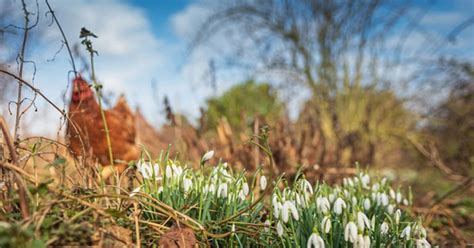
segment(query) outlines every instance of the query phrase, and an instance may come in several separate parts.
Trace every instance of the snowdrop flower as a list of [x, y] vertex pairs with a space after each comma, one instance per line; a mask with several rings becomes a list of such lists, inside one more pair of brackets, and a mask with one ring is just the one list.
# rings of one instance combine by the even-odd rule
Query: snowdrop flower
[[189, 190], [192, 186], [192, 180], [188, 178], [184, 178], [183, 181], [183, 187], [185, 192], [188, 192]]
[[312, 233], [308, 239], [307, 244], [307, 248], [313, 248], [311, 247], [320, 248], [325, 248], [325, 244], [323, 239], [316, 233]]
[[378, 198], [377, 200], [379, 205], [386, 206], [389, 204], [389, 200], [387, 195], [384, 193], [380, 193], [378, 194]]
[[349, 187], [354, 187], [354, 183], [352, 179], [350, 178], [344, 178], [343, 181], [343, 185], [346, 187], [351, 186]]
[[317, 197], [316, 201], [316, 205], [317, 209], [320, 213], [324, 213], [324, 214], [328, 213], [330, 209], [330, 205], [329, 201], [327, 197]]
[[401, 213], [400, 209], [397, 209], [394, 216], [395, 222], [397, 225], [398, 225], [400, 221]]
[[331, 203], [333, 203], [336, 198], [336, 194], [334, 193], [330, 194], [329, 194], [328, 198]]
[[363, 206], [365, 210], [369, 210], [371, 206], [371, 204], [370, 199], [366, 198], [365, 197], [363, 204]]
[[372, 185], [372, 190], [373, 192], [377, 192], [378, 191], [380, 187], [378, 183], [376, 183]]
[[203, 189], [204, 192], [207, 193], [211, 193], [215, 192], [215, 185], [211, 183], [210, 185], [205, 185]]
[[305, 195], [307, 193], [311, 195], [313, 194], [313, 189], [310, 183], [306, 179], [302, 179], [303, 186], [305, 191]]
[[406, 198], [404, 199], [403, 200], [403, 204], [406, 206], [410, 205], [409, 204], [408, 200]]
[[387, 211], [390, 215], [393, 214], [395, 209], [395, 205], [391, 204], [387, 207]]
[[246, 196], [249, 194], [249, 187], [248, 183], [244, 182], [242, 186], [242, 191], [245, 197]]
[[348, 190], [344, 189], [343, 191], [344, 195], [346, 198], [350, 198], [351, 194]]
[[364, 248], [370, 248], [371, 242], [371, 240], [369, 236], [367, 235], [365, 235], [364, 238]]
[[385, 176], [381, 181], [381, 186], [384, 186], [386, 184], [387, 180], [387, 179]]
[[228, 187], [227, 183], [221, 183], [218, 188], [217, 190], [217, 194], [219, 197], [226, 198], [228, 194]]
[[135, 196], [136, 194], [140, 192], [141, 186], [136, 188], [128, 195], [131, 197]]
[[359, 229], [363, 231], [365, 228], [370, 229], [370, 222], [368, 218], [364, 213], [359, 211], [358, 213], [357, 211], [357, 222]]
[[358, 233], [357, 238], [355, 242], [353, 247], [356, 248], [364, 248], [365, 246], [365, 242], [364, 238], [362, 234], [359, 234]]
[[167, 165], [165, 171], [165, 175], [167, 179], [168, 177], [168, 179], [172, 177], [172, 171], [171, 167]]
[[201, 162], [203, 163], [211, 159], [212, 159], [212, 158], [214, 155], [214, 151], [212, 150], [210, 151], [209, 151], [203, 155], [202, 159], [201, 157]]
[[350, 241], [351, 243], [355, 243], [357, 239], [358, 233], [356, 224], [354, 222], [350, 221], [345, 227], [344, 237], [345, 241]]
[[384, 222], [383, 222], [380, 228], [380, 233], [383, 235], [387, 234], [389, 230], [389, 226], [388, 223]]
[[321, 228], [324, 233], [329, 233], [331, 229], [332, 226], [330, 216], [326, 216], [324, 217], [323, 218], [321, 224]]
[[274, 217], [277, 218], [278, 218], [283, 207], [281, 203], [279, 202], [278, 202], [273, 206], [274, 208]]
[[429, 242], [425, 239], [424, 238], [422, 239], [417, 239], [416, 242], [416, 248], [431, 248], [431, 246]]
[[164, 187], [160, 186], [157, 191], [157, 192], [159, 195], [162, 191], [163, 193], [163, 188]]
[[390, 196], [392, 199], [396, 199], [396, 195], [394, 190], [391, 188], [390, 188], [389, 192]]
[[361, 181], [362, 185], [364, 188], [368, 188], [368, 184], [370, 183], [370, 176], [367, 174], [366, 174], [362, 176]]
[[277, 232], [278, 236], [282, 237], [280, 236], [282, 236], [284, 231], [283, 226], [281, 223], [281, 221], [278, 221], [277, 226]]
[[395, 199], [397, 204], [400, 204], [402, 200], [402, 194], [399, 192], [397, 192], [396, 195], [396, 199]]
[[269, 219], [267, 219], [264, 223], [265, 226], [264, 229], [267, 233], [269, 230], [270, 225], [271, 227], [271, 223]]
[[400, 237], [405, 239], [408, 240], [410, 239], [411, 232], [411, 228], [408, 224], [407, 228], [406, 226], [401, 233]]
[[334, 213], [337, 213], [335, 214], [340, 215], [342, 212], [343, 208], [346, 208], [347, 207], [345, 202], [341, 198], [337, 198], [334, 204], [333, 209]]
[[289, 213], [291, 212], [292, 217], [296, 220], [299, 220], [299, 214], [294, 204], [290, 201], [285, 201], [281, 210], [282, 221], [283, 219], [284, 223], [287, 223], [289, 219]]
[[260, 187], [262, 191], [266, 189], [267, 185], [267, 179], [263, 174], [260, 179]]
[[356, 206], [358, 201], [356, 197], [354, 196], [351, 198], [352, 206]]
[[153, 178], [154, 176], [155, 180], [158, 180], [160, 178], [158, 177], [159, 171], [159, 165], [155, 163], [153, 166], [148, 162], [142, 162], [137, 165], [137, 167], [138, 171], [142, 174], [143, 178], [148, 179]]
[[173, 171], [175, 177], [180, 177], [182, 175], [183, 171], [182, 167], [181, 166], [177, 166], [174, 164], [173, 163], [171, 167]]

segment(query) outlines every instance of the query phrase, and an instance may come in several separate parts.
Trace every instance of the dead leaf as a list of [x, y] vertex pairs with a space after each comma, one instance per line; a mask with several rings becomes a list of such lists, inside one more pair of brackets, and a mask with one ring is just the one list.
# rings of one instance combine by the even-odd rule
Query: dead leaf
[[192, 229], [187, 227], [183, 228], [177, 227], [179, 226], [174, 226], [165, 233], [164, 234], [159, 241], [158, 245], [162, 248], [192, 248], [196, 246], [197, 242], [195, 235]]

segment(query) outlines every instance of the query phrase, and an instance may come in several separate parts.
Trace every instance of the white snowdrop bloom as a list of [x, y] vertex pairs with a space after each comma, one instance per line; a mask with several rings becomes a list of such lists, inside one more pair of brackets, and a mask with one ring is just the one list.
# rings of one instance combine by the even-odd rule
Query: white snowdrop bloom
[[393, 214], [395, 209], [395, 205], [391, 204], [387, 206], [387, 211], [391, 216]]
[[379, 205], [386, 206], [389, 204], [389, 200], [387, 195], [384, 193], [380, 193], [378, 199]]
[[330, 216], [327, 216], [323, 217], [323, 218], [321, 222], [321, 228], [324, 233], [329, 233], [331, 229], [332, 226]]
[[279, 202], [278, 199], [277, 195], [275, 193], [272, 198], [272, 204], [274, 208], [275, 208], [275, 207], [278, 203]]
[[347, 223], [345, 227], [344, 237], [345, 241], [348, 241], [352, 243], [355, 243], [357, 239], [358, 233], [357, 227], [355, 223], [351, 221]]
[[289, 218], [289, 214], [290, 212], [294, 220], [299, 220], [299, 214], [293, 202], [289, 201], [285, 201], [282, 208], [282, 220], [286, 223], [288, 222]]
[[305, 180], [307, 179], [302, 179], [302, 183], [305, 191], [305, 193], [307, 193], [311, 195], [313, 194], [313, 188], [309, 181]]
[[246, 199], [246, 195], [245, 195], [243, 190], [240, 190], [239, 193], [239, 195], [238, 195], [241, 200], [244, 201]]
[[371, 240], [369, 236], [367, 235], [365, 235], [364, 238], [364, 248], [370, 248], [371, 244]]
[[274, 217], [277, 218], [278, 218], [280, 214], [280, 210], [281, 211], [283, 206], [282, 205], [280, 202], [278, 202], [273, 206], [274, 208]]
[[395, 212], [394, 216], [395, 222], [397, 225], [400, 223], [401, 211], [400, 209], [397, 209]]
[[277, 233], [280, 237], [282, 236], [284, 231], [283, 226], [281, 223], [281, 221], [278, 221], [277, 226]]
[[344, 210], [342, 209], [347, 207], [345, 202], [341, 198], [337, 198], [334, 204], [333, 209], [334, 213], [337, 213], [335, 214], [340, 215], [342, 212]]
[[260, 187], [262, 191], [266, 189], [267, 185], [267, 179], [263, 174], [260, 179]]
[[418, 223], [413, 226], [412, 234], [413, 234], [412, 236], [417, 239], [424, 238], [426, 238], [426, 231], [424, 227], [420, 224], [419, 225]]
[[353, 195], [351, 199], [352, 205], [352, 206], [356, 206], [358, 202], [357, 198], [354, 196]]
[[364, 174], [361, 179], [362, 186], [365, 188], [368, 188], [368, 186], [370, 182], [370, 176], [368, 174]]
[[351, 194], [348, 190], [344, 189], [343, 191], [344, 195], [347, 199], [350, 199], [351, 198]]
[[381, 181], [381, 186], [384, 186], [386, 184], [387, 180], [387, 179], [385, 176]]
[[378, 183], [376, 183], [372, 185], [372, 190], [373, 192], [377, 192], [379, 190], [380, 186]]
[[208, 188], [208, 191], [212, 193], [216, 191], [216, 188], [214, 184], [210, 184]]
[[271, 223], [269, 219], [267, 219], [264, 223], [265, 227], [264, 225], [264, 229], [267, 233], [270, 229], [269, 228], [271, 225]]
[[422, 239], [417, 239], [416, 242], [416, 248], [431, 248], [431, 246], [429, 242], [424, 238]]
[[192, 185], [192, 180], [188, 178], [184, 178], [183, 181], [183, 187], [185, 192], [187, 192], [191, 189]]
[[141, 186], [136, 188], [128, 195], [131, 197], [135, 196], [136, 194], [140, 192]]
[[403, 229], [401, 233], [400, 237], [405, 239], [408, 240], [410, 239], [411, 232], [411, 228], [409, 225]]
[[396, 195], [395, 191], [391, 188], [390, 187], [389, 193], [390, 197], [395, 200], [396, 196]]
[[329, 194], [328, 198], [331, 203], [333, 203], [334, 202], [336, 198], [336, 194], [334, 193], [330, 194]]
[[165, 175], [167, 179], [168, 177], [168, 179], [172, 177], [172, 171], [171, 167], [167, 165], [165, 171]]
[[376, 219], [375, 217], [377, 216], [373, 215], [371, 219], [371, 227], [374, 228], [375, 227], [375, 223]]
[[406, 198], [404, 199], [403, 200], [403, 204], [406, 206], [410, 205], [409, 204], [408, 200]]
[[182, 175], [183, 171], [182, 167], [181, 166], [177, 166], [174, 164], [173, 163], [171, 167], [173, 171], [175, 177], [180, 177]]
[[325, 248], [325, 244], [323, 239], [316, 233], [312, 233], [308, 239], [307, 244], [307, 248]]
[[280, 210], [281, 210], [281, 218], [285, 224], [286, 223], [287, 223], [289, 219], [289, 211], [288, 207], [284, 206], [286, 205], [284, 203], [283, 206]]
[[247, 196], [249, 193], [249, 187], [248, 183], [244, 182], [242, 186], [242, 190], [244, 195]]
[[371, 196], [372, 202], [377, 203], [375, 204], [379, 205], [379, 201], [378, 197], [379, 193], [373, 192], [372, 191]]
[[155, 180], [157, 180], [159, 179], [158, 174], [159, 176], [159, 165], [155, 163], [155, 164], [152, 165], [151, 163], [147, 162], [140, 162], [137, 166], [138, 171], [142, 174], [143, 178], [148, 179], [153, 178], [154, 176]]
[[358, 213], [357, 211], [357, 223], [360, 231], [361, 230], [365, 230], [365, 228], [370, 229], [370, 222], [368, 218], [364, 213], [359, 211]]
[[296, 205], [299, 206], [303, 207], [304, 209], [306, 206], [306, 197], [303, 195], [296, 194], [296, 198], [295, 196], [296, 201]]
[[157, 191], [158, 195], [159, 194], [163, 192], [163, 188], [164, 187], [160, 186]]
[[400, 204], [402, 201], [402, 194], [399, 192], [397, 192], [396, 195], [396, 199], [395, 199], [397, 204]]
[[383, 222], [380, 228], [380, 233], [383, 235], [387, 234], [389, 230], [389, 226], [387, 222]]
[[348, 184], [350, 187], [354, 187], [354, 183], [352, 179], [350, 178], [347, 179]]
[[358, 177], [354, 177], [353, 179], [354, 185], [355, 185], [359, 184], [359, 178]]
[[363, 236], [362, 234], [358, 234], [353, 247], [356, 248], [364, 248], [365, 244], [364, 246], [365, 241]]
[[228, 194], [228, 187], [227, 183], [221, 183], [218, 188], [217, 190], [217, 194], [219, 197], [226, 198]]
[[365, 210], [369, 210], [371, 206], [371, 203], [369, 198], [365, 198], [363, 204], [363, 206]]
[[212, 158], [214, 155], [214, 151], [212, 150], [204, 154], [201, 160], [203, 162], [205, 162], [211, 159], [212, 159]]
[[317, 209], [320, 213], [324, 213], [325, 214], [329, 212], [330, 208], [330, 203], [327, 197], [317, 197], [316, 201], [316, 205]]

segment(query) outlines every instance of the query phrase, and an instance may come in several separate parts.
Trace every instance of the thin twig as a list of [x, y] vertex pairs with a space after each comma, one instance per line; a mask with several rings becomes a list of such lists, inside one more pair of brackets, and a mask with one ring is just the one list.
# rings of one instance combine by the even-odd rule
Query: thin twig
[[[23, 77], [23, 73], [25, 53], [28, 36], [29, 28], [28, 29], [29, 23], [29, 17], [30, 13], [28, 11], [26, 7], [26, 4], [24, 0], [22, 0], [23, 9], [25, 22], [24, 27], [23, 39], [20, 52], [18, 56], [19, 56], [20, 61], [19, 62], [19, 77], [21, 78]], [[22, 92], [22, 88], [23, 84], [20, 80], [18, 87], [16, 107], [15, 123], [14, 128], [14, 135], [13, 135], [15, 142], [18, 142], [19, 138], [19, 134], [18, 133], [20, 124], [21, 114]]]
[[[20, 202], [20, 208], [23, 219], [27, 219], [29, 216], [29, 212], [28, 205], [26, 197], [26, 187], [19, 177], [15, 174], [14, 173], [14, 177], [15, 179], [17, 184]], [[14, 165], [18, 167], [19, 163], [17, 156], [16, 151], [13, 144], [5, 122], [2, 116], [0, 116], [0, 129], [2, 130], [3, 136], [9, 150], [10, 156]]]
[[74, 59], [69, 45], [68, 41], [64, 32], [53, 10], [51, 6], [50, 5], [48, 0], [45, 0], [45, 2], [49, 10], [50, 11], [44, 14], [46, 15], [49, 13], [50, 13], [54, 21], [58, 27], [63, 38], [63, 41], [66, 46], [68, 52], [75, 76], [77, 77], [77, 72]]

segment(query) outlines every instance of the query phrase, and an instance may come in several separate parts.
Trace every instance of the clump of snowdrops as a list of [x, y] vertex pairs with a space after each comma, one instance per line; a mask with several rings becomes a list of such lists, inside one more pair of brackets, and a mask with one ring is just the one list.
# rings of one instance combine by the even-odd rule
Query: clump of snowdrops
[[142, 185], [131, 193], [131, 196], [154, 202], [155, 206], [148, 204], [143, 205], [143, 218], [163, 226], [169, 226], [176, 222], [193, 229], [201, 243], [218, 247], [240, 247], [257, 246], [292, 247], [430, 247], [426, 232], [419, 219], [413, 219], [406, 210], [411, 206], [411, 194], [391, 187], [385, 178], [376, 181], [367, 174], [362, 172], [351, 178], [345, 178], [342, 185], [330, 186], [324, 183], [310, 184], [301, 173], [291, 185], [281, 177], [272, 181], [259, 170], [251, 175], [245, 172], [236, 172], [226, 163], [219, 162], [216, 166], [210, 166], [205, 163], [213, 156], [212, 150], [202, 157], [199, 170], [194, 170], [178, 161], [166, 158], [155, 162], [138, 161], [138, 169], [143, 178]]

